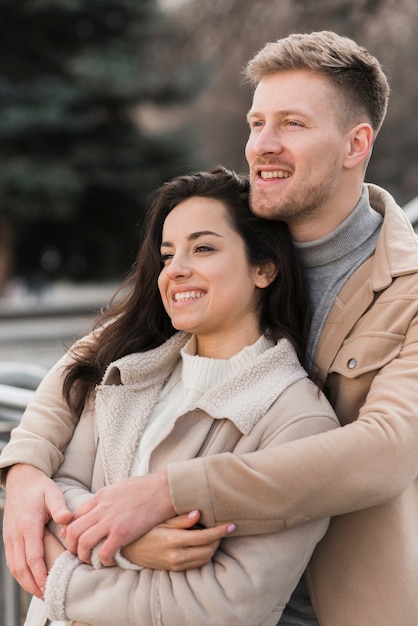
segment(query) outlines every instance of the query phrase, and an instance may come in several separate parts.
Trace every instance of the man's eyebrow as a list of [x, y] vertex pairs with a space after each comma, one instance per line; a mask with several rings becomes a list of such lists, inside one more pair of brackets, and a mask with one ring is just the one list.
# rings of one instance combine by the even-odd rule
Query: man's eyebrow
[[261, 117], [261, 113], [255, 112], [257, 111], [249, 110], [246, 117], [247, 121], [255, 117]]
[[[222, 239], [222, 235], [213, 231], [208, 230], [204, 230], [202, 231], [198, 231], [191, 233], [187, 236], [187, 240], [189, 241], [193, 241], [203, 236], [211, 235]], [[161, 247], [170, 247], [174, 244], [168, 241], [164, 241], [161, 243]]]

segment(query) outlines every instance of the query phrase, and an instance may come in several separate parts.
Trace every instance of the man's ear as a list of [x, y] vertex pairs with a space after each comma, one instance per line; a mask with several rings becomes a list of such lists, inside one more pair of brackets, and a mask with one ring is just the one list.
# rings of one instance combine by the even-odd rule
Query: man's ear
[[349, 169], [356, 167], [360, 163], [367, 162], [370, 157], [373, 145], [374, 137], [374, 132], [370, 124], [362, 123], [353, 127], [348, 134], [347, 141], [347, 149], [344, 161], [344, 166]]
[[275, 279], [278, 273], [278, 269], [276, 265], [271, 260], [261, 265], [256, 268], [255, 281], [255, 285], [260, 288], [265, 288], [269, 286]]

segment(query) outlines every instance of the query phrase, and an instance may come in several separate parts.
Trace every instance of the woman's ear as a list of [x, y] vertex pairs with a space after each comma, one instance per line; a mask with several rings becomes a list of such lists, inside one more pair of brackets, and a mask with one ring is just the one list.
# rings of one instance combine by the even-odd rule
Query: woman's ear
[[271, 260], [255, 268], [255, 285], [260, 288], [265, 288], [269, 286], [275, 279], [278, 273], [278, 267]]

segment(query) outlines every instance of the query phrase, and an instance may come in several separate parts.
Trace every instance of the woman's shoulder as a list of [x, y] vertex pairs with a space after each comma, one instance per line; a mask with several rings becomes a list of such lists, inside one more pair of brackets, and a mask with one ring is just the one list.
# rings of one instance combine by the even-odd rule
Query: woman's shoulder
[[295, 381], [284, 390], [270, 408], [272, 422], [279, 417], [282, 424], [286, 423], [291, 423], [302, 422], [307, 420], [316, 421], [320, 424], [324, 424], [329, 423], [329, 428], [335, 427], [340, 425], [334, 410], [325, 395], [311, 379], [305, 377]]

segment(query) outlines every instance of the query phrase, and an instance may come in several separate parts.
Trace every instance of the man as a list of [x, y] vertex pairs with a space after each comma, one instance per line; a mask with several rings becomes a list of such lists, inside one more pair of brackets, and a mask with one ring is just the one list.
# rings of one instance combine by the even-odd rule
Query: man
[[[351, 40], [327, 31], [289, 37], [267, 45], [248, 63], [247, 76], [256, 87], [249, 116], [250, 133], [246, 153], [250, 169], [254, 213], [287, 221], [306, 268], [314, 314], [311, 332], [310, 357], [317, 374], [323, 381], [343, 428], [237, 458], [225, 454], [169, 465], [167, 471], [106, 488], [96, 494], [68, 528], [67, 546], [87, 560], [92, 546], [107, 537], [100, 552], [102, 562], [109, 565], [116, 549], [172, 515], [198, 509], [205, 526], [234, 520], [238, 532], [250, 532], [254, 521], [268, 532], [317, 517], [334, 516], [328, 533], [315, 552], [305, 577], [320, 626], [415, 626], [418, 622], [418, 421], [416, 414], [418, 403], [418, 242], [408, 221], [388, 192], [363, 182], [372, 147], [386, 112], [389, 88], [379, 62]], [[60, 452], [71, 434], [72, 424], [65, 423], [65, 435], [59, 435], [60, 416], [36, 417], [36, 407], [26, 416], [1, 459], [1, 468], [13, 465], [7, 476], [7, 504], [5, 522], [5, 542], [12, 571], [28, 587], [44, 575], [40, 537], [43, 525], [51, 515], [64, 524], [70, 516], [45, 475], [28, 463], [51, 475], [61, 460]], [[27, 505], [18, 495], [29, 475], [35, 494]], [[310, 618], [297, 617], [297, 605], [281, 623], [312, 624]], [[252, 494], [251, 503], [240, 501], [243, 488]], [[269, 490], [269, 499], [259, 498]], [[28, 525], [29, 510], [33, 524]]]

